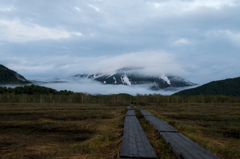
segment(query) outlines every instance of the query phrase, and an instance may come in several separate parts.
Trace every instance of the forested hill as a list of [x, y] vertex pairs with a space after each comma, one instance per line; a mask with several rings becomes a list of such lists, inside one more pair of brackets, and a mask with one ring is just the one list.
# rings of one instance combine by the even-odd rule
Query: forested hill
[[31, 83], [23, 77], [23, 76], [12, 70], [11, 70], [8, 68], [0, 64], [0, 84], [18, 84]]
[[240, 96], [240, 77], [236, 78], [230, 79], [227, 79], [218, 81], [214, 81], [203, 85], [196, 88], [184, 90], [174, 94], [175, 95], [182, 95], [186, 96], [195, 95], [216, 95], [233, 96]]
[[44, 95], [51, 94], [70, 94], [74, 92], [66, 91], [62, 91], [58, 92], [57, 90], [41, 86], [33, 85], [24, 85], [26, 86], [21, 86], [13, 88], [1, 87], [0, 88], [0, 94], [9, 93], [22, 94], [33, 95], [37, 95], [42, 94], [40, 95], [46, 94]]

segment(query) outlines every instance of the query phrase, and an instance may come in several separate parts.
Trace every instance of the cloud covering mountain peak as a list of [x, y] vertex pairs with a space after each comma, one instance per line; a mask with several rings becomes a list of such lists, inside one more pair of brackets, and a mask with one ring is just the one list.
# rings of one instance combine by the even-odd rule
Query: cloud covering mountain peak
[[[174, 55], [161, 51], [147, 51], [145, 52], [137, 52], [126, 54], [111, 57], [102, 59], [103, 60], [98, 61], [90, 66], [89, 71], [93, 73], [95, 72], [106, 73], [115, 73], [117, 69], [118, 70], [124, 68], [125, 68], [125, 72], [129, 72], [134, 71], [134, 73], [143, 73], [146, 75], [159, 75], [159, 76], [163, 74], [173, 74], [182, 75], [186, 73], [180, 64], [179, 65], [175, 59]], [[127, 71], [126, 68], [130, 68]]]
[[108, 73], [124, 67], [138, 67], [146, 74], [152, 75], [171, 74], [177, 75], [198, 83], [203, 83], [215, 80], [238, 76], [240, 64], [238, 59], [240, 59], [239, 49], [240, 45], [239, 40], [240, 38], [239, 17], [235, 15], [240, 15], [240, 1], [234, 0], [209, 0], [205, 1], [201, 0], [122, 0], [117, 3], [111, 0], [90, 0], [86, 1], [72, 0], [71, 2], [64, 0], [43, 0], [39, 1], [27, 0], [10, 0], [2, 1], [0, 7], [0, 63], [23, 74], [28, 78], [60, 76], [68, 76], [79, 72], [92, 73], [97, 72]]

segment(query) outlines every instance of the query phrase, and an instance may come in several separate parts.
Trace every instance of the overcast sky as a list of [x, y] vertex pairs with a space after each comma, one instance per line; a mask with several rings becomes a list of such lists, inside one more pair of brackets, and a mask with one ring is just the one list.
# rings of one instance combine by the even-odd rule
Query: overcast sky
[[240, 0], [117, 0], [0, 0], [0, 63], [16, 71], [29, 79], [34, 79], [42, 77], [70, 76], [78, 73], [97, 72], [110, 72], [123, 67], [143, 67], [145, 71], [151, 74], [168, 74], [180, 76], [195, 83], [203, 84], [210, 81], [240, 76]]

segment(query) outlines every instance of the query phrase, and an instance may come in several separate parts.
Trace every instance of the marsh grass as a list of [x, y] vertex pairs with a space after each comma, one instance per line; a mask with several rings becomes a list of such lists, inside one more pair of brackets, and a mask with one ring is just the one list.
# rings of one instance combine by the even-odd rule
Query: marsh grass
[[88, 104], [10, 104], [0, 104], [0, 153], [1, 159], [10, 158], [66, 158], [118, 158], [120, 148], [123, 129], [123, 121], [126, 110], [125, 107]]
[[230, 159], [240, 159], [240, 104], [165, 104], [161, 105], [157, 105], [142, 107], [149, 111], [158, 117], [164, 120], [177, 129], [182, 133], [205, 148], [212, 152], [221, 158]]

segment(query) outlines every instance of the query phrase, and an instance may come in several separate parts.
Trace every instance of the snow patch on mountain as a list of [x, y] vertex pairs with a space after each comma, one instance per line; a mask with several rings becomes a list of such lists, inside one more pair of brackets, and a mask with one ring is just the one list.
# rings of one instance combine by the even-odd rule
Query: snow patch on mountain
[[113, 75], [114, 83], [115, 84], [117, 84], [117, 80]]
[[121, 77], [122, 83], [129, 85], [131, 85], [131, 83], [129, 79], [126, 75], [124, 75]]
[[94, 74], [93, 78], [95, 79], [103, 76], [103, 74]]
[[169, 80], [167, 76], [163, 75], [159, 78], [162, 79], [170, 85], [171, 85], [171, 81]]

